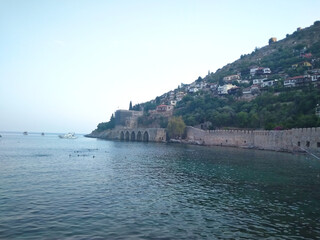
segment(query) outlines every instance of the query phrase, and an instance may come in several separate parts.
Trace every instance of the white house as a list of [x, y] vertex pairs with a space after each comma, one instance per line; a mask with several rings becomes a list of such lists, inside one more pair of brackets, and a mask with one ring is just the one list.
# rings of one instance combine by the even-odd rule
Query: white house
[[218, 86], [218, 94], [220, 95], [224, 95], [228, 94], [228, 90], [233, 89], [231, 88], [237, 87], [231, 84], [226, 84], [222, 86]]
[[311, 81], [316, 81], [320, 80], [320, 74], [314, 74], [316, 75], [311, 75]]
[[175, 106], [176, 106], [177, 102], [176, 100], [171, 100], [170, 103], [170, 105]]
[[286, 79], [288, 80], [284, 80], [284, 86], [287, 87], [294, 87], [296, 82], [296, 79]]
[[247, 80], [240, 80], [240, 83], [245, 84], [249, 84], [251, 82]]
[[176, 94], [176, 99], [177, 101], [181, 101], [182, 99], [185, 95], [185, 93], [183, 92], [179, 92], [177, 93]]
[[254, 79], [253, 82], [254, 85], [262, 85], [262, 83], [266, 80], [268, 79], [266, 78], [262, 78], [264, 79]]
[[250, 70], [250, 75], [254, 76], [256, 72], [259, 68], [260, 67], [252, 67]]
[[272, 73], [271, 72], [270, 68], [264, 67], [254, 67], [250, 69], [250, 73], [252, 76], [257, 75], [268, 74]]
[[227, 82], [237, 80], [241, 79], [240, 78], [240, 76], [238, 75], [228, 75], [230, 76], [225, 76], [223, 79], [223, 81]]
[[262, 87], [266, 87], [273, 86], [275, 82], [275, 80], [270, 80], [266, 79], [268, 80], [264, 80], [262, 84]]
[[191, 93], [195, 93], [199, 91], [199, 89], [195, 87], [190, 87], [192, 88], [189, 88], [188, 92]]

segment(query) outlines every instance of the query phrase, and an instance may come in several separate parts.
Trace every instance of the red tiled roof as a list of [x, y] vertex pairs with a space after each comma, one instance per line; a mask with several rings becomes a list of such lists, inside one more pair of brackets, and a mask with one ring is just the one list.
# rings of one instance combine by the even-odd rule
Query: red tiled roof
[[294, 77], [289, 78], [286, 80], [290, 80], [297, 79], [304, 78], [304, 76], [296, 76]]

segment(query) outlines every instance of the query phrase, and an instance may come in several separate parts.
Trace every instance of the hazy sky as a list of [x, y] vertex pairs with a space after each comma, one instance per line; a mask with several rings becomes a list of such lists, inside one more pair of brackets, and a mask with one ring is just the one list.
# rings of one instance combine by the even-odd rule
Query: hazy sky
[[0, 0], [0, 131], [78, 132], [87, 133], [94, 129], [99, 122], [108, 121], [112, 113], [118, 109], [128, 109], [130, 100], [135, 104], [151, 100], [175, 88], [182, 83], [191, 83], [199, 77], [203, 77], [210, 71], [214, 71], [239, 58], [241, 54], [251, 53], [255, 47], [261, 47], [267, 44], [270, 37], [284, 38], [287, 33], [291, 34], [299, 27], [308, 27], [319, 19], [320, 0], [263, 1], [167, 0], [158, 1], [154, 0], [82, 0]]

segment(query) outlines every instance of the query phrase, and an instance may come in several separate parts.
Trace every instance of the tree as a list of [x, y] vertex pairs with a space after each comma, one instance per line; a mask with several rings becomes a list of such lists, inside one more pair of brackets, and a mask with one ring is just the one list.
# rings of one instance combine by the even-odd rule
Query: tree
[[185, 131], [186, 126], [181, 116], [179, 117], [173, 117], [169, 120], [167, 128], [167, 131], [169, 138], [179, 138], [183, 137], [183, 135]]
[[115, 118], [113, 114], [112, 115], [110, 118], [109, 122], [104, 122], [100, 123], [97, 125], [97, 129], [95, 131], [99, 132], [109, 129], [113, 129], [115, 126]]
[[132, 101], [130, 101], [129, 107], [129, 111], [130, 110], [134, 109], [132, 107]]

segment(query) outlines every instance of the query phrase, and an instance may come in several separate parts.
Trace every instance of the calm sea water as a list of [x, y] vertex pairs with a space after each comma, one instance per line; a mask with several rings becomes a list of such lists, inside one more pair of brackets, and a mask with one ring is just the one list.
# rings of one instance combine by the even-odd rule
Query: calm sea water
[[60, 139], [55, 135], [27, 135], [2, 134], [0, 141], [0, 239], [316, 239], [320, 239], [320, 162], [308, 156], [282, 153], [215, 147], [208, 147], [146, 143], [116, 142], [79, 137], [78, 139]]

